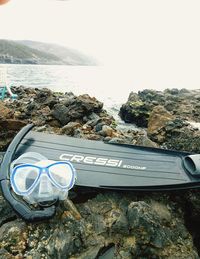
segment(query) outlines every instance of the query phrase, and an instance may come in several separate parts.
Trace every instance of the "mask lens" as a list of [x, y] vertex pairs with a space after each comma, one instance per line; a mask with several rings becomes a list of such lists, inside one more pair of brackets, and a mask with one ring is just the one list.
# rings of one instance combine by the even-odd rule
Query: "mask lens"
[[23, 165], [15, 168], [13, 175], [14, 189], [16, 192], [20, 194], [21, 193], [28, 192], [38, 178], [40, 172], [39, 168], [29, 165]]
[[70, 188], [73, 186], [74, 174], [72, 167], [71, 168], [70, 164], [62, 162], [57, 162], [59, 163], [54, 164], [49, 167], [49, 171], [50, 175], [55, 183], [63, 188]]

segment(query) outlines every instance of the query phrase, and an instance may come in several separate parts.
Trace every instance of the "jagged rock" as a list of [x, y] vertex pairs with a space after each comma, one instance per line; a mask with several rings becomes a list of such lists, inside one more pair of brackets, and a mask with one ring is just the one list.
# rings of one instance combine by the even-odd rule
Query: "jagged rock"
[[120, 112], [119, 114], [122, 119], [126, 122], [129, 123], [133, 123], [140, 127], [147, 127], [149, 115], [149, 110], [145, 103], [140, 100], [136, 101], [129, 101], [120, 108]]
[[[26, 224], [16, 216], [4, 200], [0, 196], [0, 258], [25, 258], [29, 259], [52, 258], [97, 258], [102, 259], [106, 257], [119, 259], [140, 258], [198, 258], [190, 233], [192, 233], [196, 247], [200, 250], [199, 241], [200, 237], [199, 230], [200, 224], [198, 218], [199, 210], [198, 193], [186, 194], [179, 193], [170, 195], [163, 193], [146, 195], [142, 193], [122, 193], [107, 191], [89, 194], [84, 191], [80, 193], [77, 187], [73, 193], [75, 201], [79, 200], [76, 206], [81, 216], [78, 220], [69, 209], [59, 209], [55, 217], [47, 222], [32, 224]], [[117, 130], [114, 119], [102, 109], [102, 104], [95, 99], [85, 95], [77, 97], [72, 94], [55, 93], [41, 89], [33, 89], [20, 87], [15, 89], [20, 99], [14, 102], [2, 103], [10, 110], [15, 111], [12, 115], [12, 119], [17, 121], [22, 117], [25, 124], [33, 120], [38, 126], [34, 129], [41, 131], [72, 135], [78, 138], [82, 138], [103, 140], [112, 143], [135, 143], [141, 145], [152, 146], [157, 145], [149, 139], [144, 132], [130, 130], [126, 131]], [[185, 148], [191, 151], [200, 151], [200, 136], [199, 131], [194, 129], [181, 117], [177, 117], [184, 107], [188, 107], [189, 115], [184, 114], [184, 117], [192, 116], [198, 119], [198, 96], [198, 92], [194, 93], [176, 90], [163, 92], [146, 90], [137, 94], [131, 93], [129, 101], [143, 103], [139, 108], [140, 113], [144, 104], [149, 113], [161, 105], [160, 117], [152, 123], [152, 129], [156, 132], [154, 138], [163, 132], [162, 144], [169, 148], [183, 149]], [[0, 141], [8, 141], [4, 148], [18, 130], [16, 125], [11, 123], [12, 130], [4, 131], [3, 126], [0, 130]], [[57, 107], [64, 107], [65, 116], [61, 110], [57, 112]], [[175, 111], [175, 107], [182, 105], [182, 108]], [[6, 124], [10, 118], [5, 118]], [[193, 227], [188, 222], [193, 222]], [[169, 115], [169, 108], [172, 107]], [[104, 131], [103, 136], [100, 131]]]
[[70, 118], [68, 114], [69, 113], [69, 109], [65, 106], [62, 104], [56, 104], [54, 107], [54, 109], [52, 113], [52, 116], [60, 122], [63, 126], [67, 124], [70, 120]]
[[[0, 226], [1, 226], [5, 223], [9, 221], [13, 221], [12, 220], [16, 219], [16, 215], [9, 205], [7, 203], [1, 195], [0, 197]], [[0, 158], [0, 162], [1, 164], [1, 160]]]
[[6, 130], [9, 131], [7, 130], [19, 131], [22, 127], [26, 125], [26, 123], [24, 121], [12, 119], [8, 119], [6, 120], [0, 120], [0, 129], [5, 130]]
[[147, 132], [149, 137], [150, 136], [153, 140], [157, 140], [160, 144], [161, 143], [164, 141], [165, 136], [165, 131], [163, 131], [164, 126], [165, 128], [166, 123], [173, 120], [174, 118], [174, 116], [170, 113], [162, 106], [156, 106], [151, 113], [149, 119], [148, 123], [148, 127]]
[[[155, 106], [161, 105], [168, 111], [172, 113], [172, 115], [178, 116], [185, 120], [192, 120], [200, 123], [200, 107], [199, 102], [200, 90], [193, 90], [189, 91], [185, 89], [179, 90], [175, 88], [173, 89], [167, 89], [163, 92], [154, 90], [147, 90], [139, 91], [138, 94], [134, 93], [131, 93], [126, 104], [122, 105], [120, 112], [121, 118], [126, 122], [136, 123], [139, 126], [136, 119], [133, 115], [135, 111], [140, 112], [140, 118], [143, 122], [145, 118], [146, 124], [148, 123], [148, 113], [152, 113], [151, 112]], [[144, 108], [145, 106], [145, 114], [142, 113]], [[145, 123], [140, 126], [144, 127]]]
[[108, 137], [103, 139], [105, 140], [104, 141], [109, 143], [112, 144], [124, 144], [125, 142], [123, 138], [118, 138], [116, 137], [112, 138]]
[[2, 248], [1, 250], [0, 248], [0, 258], [3, 259], [15, 259], [15, 256], [11, 255], [6, 249]]
[[2, 225], [0, 228], [0, 247], [1, 249], [5, 249], [12, 255], [17, 255], [22, 257], [26, 249], [26, 243], [27, 243], [26, 239], [27, 237], [26, 233], [27, 229], [27, 225], [23, 222], [20, 220], [14, 220], [16, 221], [11, 221]]
[[70, 99], [70, 103], [67, 103], [67, 107], [63, 104], [56, 104], [52, 112], [53, 117], [57, 119], [63, 126], [67, 124], [69, 121], [73, 121], [77, 119], [82, 119], [87, 115], [91, 114], [93, 112], [100, 112], [103, 106], [104, 105], [95, 98], [92, 98], [88, 95], [81, 95], [76, 98]]
[[112, 137], [114, 135], [114, 131], [110, 126], [104, 125], [103, 124], [102, 128], [98, 133], [103, 136], [106, 137]]
[[79, 128], [81, 126], [80, 123], [74, 122], [69, 122], [68, 124], [63, 127], [62, 128], [60, 132], [62, 133], [60, 134], [64, 134], [73, 136], [74, 134], [75, 129]]
[[0, 151], [3, 151], [5, 147], [9, 144], [17, 132], [18, 131], [24, 126], [27, 124], [24, 121], [12, 119], [1, 119], [0, 117]]
[[[142, 201], [143, 202], [133, 202], [129, 204], [127, 215], [131, 231], [135, 232], [136, 241], [141, 248], [141, 253], [136, 255], [141, 256], [148, 255], [149, 257], [156, 256], [165, 258], [186, 258], [190, 257], [198, 258], [196, 251], [192, 256], [185, 246], [190, 241], [186, 238], [191, 238], [189, 234], [185, 228], [172, 216], [170, 210], [163, 205], [160, 205], [164, 211], [162, 214], [159, 209], [152, 208], [150, 205]], [[175, 237], [177, 234], [179, 237], [177, 240]], [[191, 252], [194, 249], [190, 248]], [[156, 228], [156, 231], [153, 230]], [[177, 242], [177, 245], [174, 244]], [[147, 244], [151, 244], [150, 246]]]
[[143, 102], [147, 103], [151, 106], [151, 110], [155, 105], [156, 103], [156, 105], [160, 104], [158, 105], [163, 105], [165, 102], [165, 97], [163, 92], [154, 90], [146, 89], [142, 91], [139, 91], [138, 94], [139, 97]]
[[189, 122], [182, 121], [179, 119], [175, 119], [174, 121], [167, 123], [165, 127], [164, 126], [165, 136], [164, 144], [167, 148], [176, 150], [193, 152], [196, 153], [200, 153], [200, 131], [192, 127], [187, 123]]
[[0, 102], [0, 118], [3, 119], [10, 118], [12, 113], [10, 109], [7, 108], [1, 100]]
[[79, 104], [79, 102], [82, 107], [83, 107], [85, 111], [90, 113], [95, 112], [100, 112], [103, 107], [103, 103], [99, 102], [95, 97], [91, 98], [89, 95], [85, 94], [86, 95], [81, 95], [77, 97], [77, 104]]
[[149, 139], [146, 135], [142, 135], [138, 137], [136, 142], [134, 143], [137, 145], [151, 147], [159, 147], [158, 144]]

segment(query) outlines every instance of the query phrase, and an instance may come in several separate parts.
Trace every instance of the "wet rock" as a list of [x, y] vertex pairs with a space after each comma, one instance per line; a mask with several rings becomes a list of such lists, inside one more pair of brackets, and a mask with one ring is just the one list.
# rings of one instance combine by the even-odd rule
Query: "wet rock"
[[149, 115], [149, 110], [145, 103], [140, 100], [136, 101], [129, 101], [120, 108], [120, 112], [119, 114], [122, 119], [126, 122], [129, 123], [133, 123], [140, 127], [147, 127]]

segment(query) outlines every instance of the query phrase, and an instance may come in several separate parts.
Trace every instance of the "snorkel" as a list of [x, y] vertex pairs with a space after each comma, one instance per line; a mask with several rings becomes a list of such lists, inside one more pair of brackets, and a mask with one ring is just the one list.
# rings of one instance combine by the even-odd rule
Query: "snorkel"
[[[62, 193], [68, 194], [68, 189], [72, 188], [74, 184], [75, 178], [75, 170], [71, 164], [67, 162], [63, 165], [71, 167], [72, 175], [71, 177], [72, 179], [70, 183], [71, 184], [69, 188], [65, 186], [56, 186], [58, 185], [55, 178], [59, 176], [55, 174], [54, 178], [51, 175], [49, 171], [57, 165], [62, 166], [62, 162], [56, 162], [48, 160], [42, 160], [43, 155], [36, 156], [40, 161], [37, 166], [29, 164], [24, 164], [17, 166], [12, 172], [13, 163], [21, 159], [19, 157], [13, 162], [15, 158], [15, 153], [19, 145], [22, 140], [26, 135], [34, 126], [33, 124], [29, 124], [20, 130], [18, 134], [14, 138], [7, 150], [4, 156], [0, 169], [0, 182], [2, 193], [4, 197], [17, 214], [26, 221], [33, 222], [51, 219], [55, 215], [56, 211], [56, 205], [58, 201], [58, 198], [48, 204], [40, 200], [37, 205], [37, 209], [33, 209], [28, 205], [31, 205], [31, 201], [30, 196], [34, 196], [34, 198], [32, 198], [33, 202], [38, 198], [36, 194], [34, 195], [34, 187], [40, 189], [46, 180], [47, 176], [50, 177], [50, 181], [49, 185], [52, 184], [52, 193], [56, 194], [56, 187], [60, 187], [61, 193], [63, 188], [65, 192]], [[33, 168], [37, 168], [38, 172], [37, 178], [33, 181], [35, 185], [27, 190], [27, 199], [22, 199], [13, 187], [13, 179], [17, 174], [18, 177], [20, 169], [28, 168], [28, 166]], [[23, 183], [23, 173], [22, 176], [18, 181], [18, 183]], [[42, 192], [38, 191], [40, 196], [45, 193], [46, 190]], [[47, 167], [41, 166], [45, 164], [43, 163], [46, 162]], [[27, 169], [24, 176], [25, 178], [27, 175]], [[63, 199], [66, 197], [62, 194], [59, 195], [63, 195]], [[26, 157], [26, 153], [22, 157]], [[47, 188], [47, 184], [43, 189]], [[60, 197], [55, 195], [52, 197]], [[47, 195], [50, 195], [47, 191]], [[39, 179], [41, 181], [38, 183]], [[21, 161], [24, 159], [22, 158]]]

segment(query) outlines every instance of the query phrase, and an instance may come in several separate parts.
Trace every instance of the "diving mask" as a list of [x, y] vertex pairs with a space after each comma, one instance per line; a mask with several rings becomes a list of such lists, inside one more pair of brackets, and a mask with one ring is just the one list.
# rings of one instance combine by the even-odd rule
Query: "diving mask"
[[66, 199], [68, 195], [68, 192], [74, 185], [76, 177], [76, 173], [73, 165], [69, 162], [48, 160], [48, 159], [40, 154], [33, 152], [29, 152], [22, 155], [11, 163], [11, 168], [10, 180], [11, 186], [14, 192], [18, 195], [22, 196], [27, 202], [31, 204], [49, 202]]
[[[26, 221], [33, 222], [50, 219], [56, 214], [56, 205], [55, 201], [62, 200], [66, 198], [69, 190], [73, 187], [76, 178], [76, 174], [75, 170], [70, 162], [58, 162], [50, 160], [39, 154], [29, 152], [24, 154], [15, 160], [16, 154], [15, 154], [20, 143], [26, 135], [35, 125], [30, 124], [21, 129], [10, 144], [3, 158], [0, 168], [0, 184], [2, 193], [4, 197], [16, 213]], [[39, 203], [37, 207], [31, 205], [35, 203]]]

